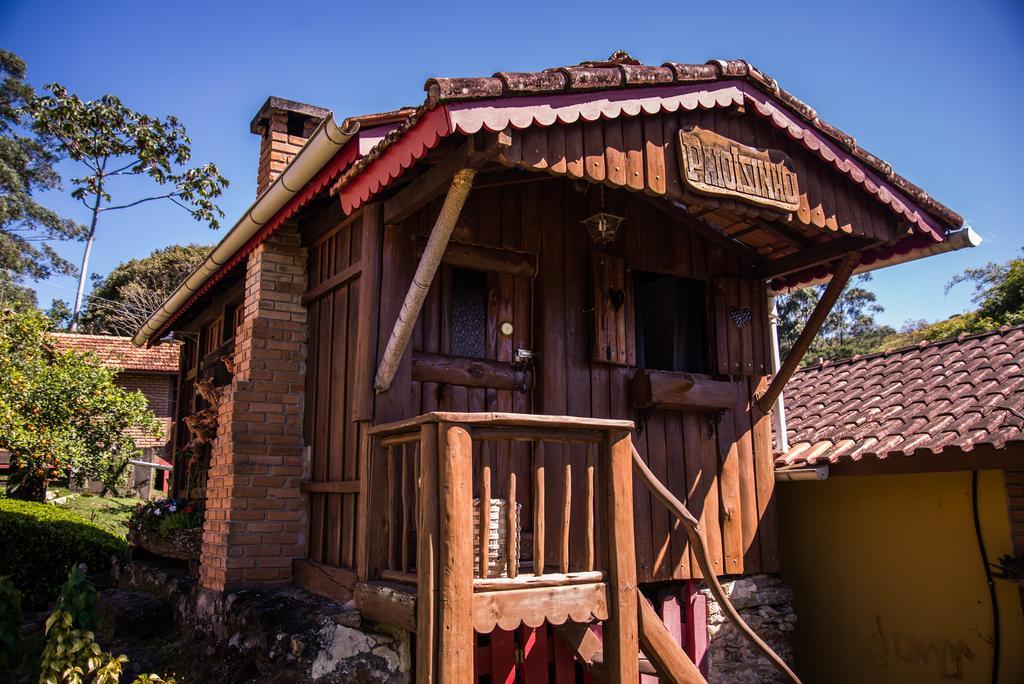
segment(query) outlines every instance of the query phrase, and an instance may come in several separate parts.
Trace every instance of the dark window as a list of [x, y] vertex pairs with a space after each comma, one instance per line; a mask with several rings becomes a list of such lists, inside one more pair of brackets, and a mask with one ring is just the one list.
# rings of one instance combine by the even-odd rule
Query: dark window
[[457, 356], [484, 358], [486, 354], [486, 325], [488, 290], [486, 273], [466, 269], [452, 268], [451, 276], [450, 329], [450, 354]]
[[296, 136], [305, 138], [305, 117], [296, 113], [289, 113], [287, 120], [287, 132], [289, 136]]
[[639, 367], [658, 370], [708, 373], [708, 350], [706, 285], [703, 281], [653, 273], [636, 272], [635, 283], [637, 363]]

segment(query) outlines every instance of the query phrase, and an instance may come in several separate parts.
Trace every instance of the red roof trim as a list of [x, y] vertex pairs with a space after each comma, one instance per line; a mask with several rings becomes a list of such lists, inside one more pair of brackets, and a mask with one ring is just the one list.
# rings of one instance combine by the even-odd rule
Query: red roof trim
[[448, 103], [429, 111], [408, 130], [389, 143], [385, 139], [380, 155], [341, 188], [342, 207], [348, 215], [391, 183], [438, 144], [441, 138], [454, 134], [471, 135], [483, 130], [495, 132], [511, 127], [520, 130], [533, 126], [548, 127], [554, 125], [676, 111], [721, 108], [749, 104], [753, 111], [860, 186], [899, 217], [909, 222], [933, 241], [943, 241], [945, 232], [938, 223], [896, 186], [880, 177], [809, 124], [800, 120], [750, 84], [736, 80], [718, 82], [623, 90], [577, 92], [560, 95], [508, 97]]
[[[921, 248], [927, 247], [937, 242], [931, 234], [919, 234], [903, 238], [893, 245], [873, 248], [863, 251], [858, 266], [869, 266], [879, 261], [886, 260], [898, 255], [904, 255]], [[831, 277], [833, 270], [829, 264], [822, 264], [772, 281], [772, 287], [777, 291], [793, 288], [805, 283]]]
[[942, 241], [945, 232], [925, 211], [919, 211], [919, 206], [888, 181], [882, 179], [847, 152], [843, 151], [812, 126], [797, 120], [775, 104], [768, 96], [745, 83], [738, 84], [748, 101], [754, 105], [755, 111], [793, 139], [798, 140], [807, 148], [858, 184], [901, 217], [933, 237], [935, 241]]
[[341, 188], [341, 204], [344, 211], [348, 216], [365, 203], [374, 195], [386, 187], [420, 159], [424, 157], [429, 150], [437, 146], [440, 140], [453, 132], [448, 117], [447, 108], [442, 106], [429, 111], [411, 128], [391, 143], [387, 145], [380, 155]]
[[255, 248], [279, 229], [281, 225], [299, 211], [358, 157], [358, 135], [348, 141], [322, 169], [283, 207], [224, 264], [170, 317], [156, 333], [148, 338], [152, 341], [160, 339], [183, 314], [198, 300], [237, 266], [244, 261]]

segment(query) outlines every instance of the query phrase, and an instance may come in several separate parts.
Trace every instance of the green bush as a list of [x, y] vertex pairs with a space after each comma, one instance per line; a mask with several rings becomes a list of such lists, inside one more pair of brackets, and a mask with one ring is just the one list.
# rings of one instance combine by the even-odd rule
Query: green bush
[[125, 541], [68, 511], [52, 505], [8, 499], [0, 499], [0, 542], [4, 547], [0, 559], [0, 575], [8, 575], [22, 592], [26, 610], [42, 610], [48, 608], [55, 598], [73, 566], [84, 563], [92, 574], [109, 569], [112, 557], [122, 555], [126, 548]]

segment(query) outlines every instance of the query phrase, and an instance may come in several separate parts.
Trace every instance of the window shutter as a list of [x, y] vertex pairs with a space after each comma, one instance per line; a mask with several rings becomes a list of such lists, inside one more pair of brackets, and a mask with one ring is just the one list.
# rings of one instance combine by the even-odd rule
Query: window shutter
[[765, 284], [755, 279], [721, 278], [712, 279], [716, 367], [719, 374], [730, 375], [763, 376], [769, 372], [767, 347], [769, 335]]
[[625, 264], [623, 260], [603, 253], [595, 252], [592, 259], [594, 294], [594, 336], [593, 361], [623, 366], [635, 366], [635, 352], [626, 341], [634, 333], [629, 328], [627, 319], [631, 310], [632, 287], [627, 281]]

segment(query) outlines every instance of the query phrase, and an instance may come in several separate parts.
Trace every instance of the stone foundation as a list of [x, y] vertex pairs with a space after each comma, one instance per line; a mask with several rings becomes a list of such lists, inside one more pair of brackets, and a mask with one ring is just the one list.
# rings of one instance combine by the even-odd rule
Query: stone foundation
[[[722, 582], [723, 588], [744, 620], [764, 640], [792, 667], [794, 662], [793, 639], [796, 617], [792, 604], [793, 592], [775, 575], [754, 575]], [[707, 597], [707, 614], [709, 645], [708, 657], [709, 661], [708, 683], [749, 684], [785, 681], [771, 663], [755, 652], [750, 644], [728, 620], [706, 587], [700, 590]]]
[[[289, 586], [262, 589], [221, 592], [204, 589], [185, 572], [143, 562], [134, 562], [123, 568], [105, 614], [112, 623], [122, 622], [132, 632], [132, 615], [117, 615], [117, 604], [128, 606], [163, 602], [168, 608], [151, 607], [150, 612], [172, 622], [172, 634], [163, 637], [180, 649], [184, 669], [177, 672], [180, 681], [243, 682], [341, 682], [398, 684], [411, 681], [411, 640], [408, 632], [364, 621], [353, 605], [341, 605]], [[144, 654], [128, 653], [134, 666], [148, 672]], [[138, 600], [127, 600], [132, 593], [140, 595]], [[125, 643], [132, 643], [131, 635], [125, 633]]]

